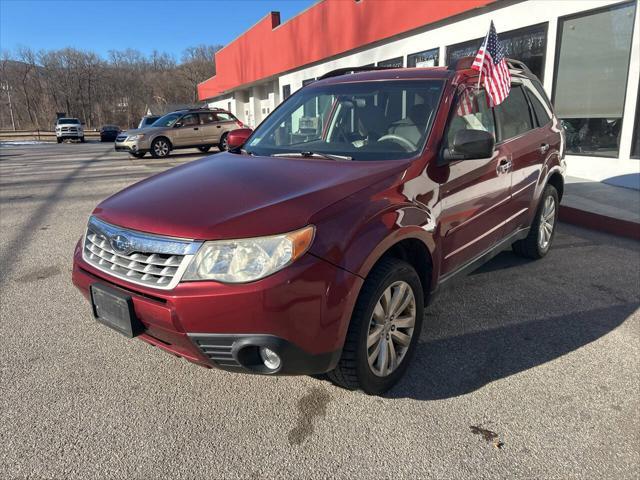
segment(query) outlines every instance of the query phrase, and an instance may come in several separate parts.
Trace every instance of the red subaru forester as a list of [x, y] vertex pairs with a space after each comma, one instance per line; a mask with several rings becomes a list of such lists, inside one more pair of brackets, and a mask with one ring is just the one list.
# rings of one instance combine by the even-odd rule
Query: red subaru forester
[[535, 259], [545, 256], [553, 239], [564, 182], [564, 139], [560, 124], [538, 79], [520, 62], [508, 61], [513, 80], [510, 94], [500, 106], [491, 109], [469, 59], [462, 59], [455, 68], [347, 69], [331, 72], [284, 101], [253, 133], [245, 129], [229, 134], [229, 151], [183, 165], [129, 187], [102, 202], [93, 213], [74, 253], [73, 281], [89, 301], [96, 319], [120, 332], [207, 367], [262, 374], [324, 374], [343, 387], [379, 394], [391, 387], [405, 372], [420, 336], [425, 305], [438, 289], [473, 269], [510, 244], [516, 253]]

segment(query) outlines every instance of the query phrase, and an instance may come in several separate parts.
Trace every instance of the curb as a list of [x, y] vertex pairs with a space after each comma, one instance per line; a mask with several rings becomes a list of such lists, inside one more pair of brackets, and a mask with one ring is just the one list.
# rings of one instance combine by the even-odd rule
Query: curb
[[560, 221], [603, 232], [640, 241], [640, 224], [635, 222], [615, 218], [562, 205], [560, 206], [559, 217]]

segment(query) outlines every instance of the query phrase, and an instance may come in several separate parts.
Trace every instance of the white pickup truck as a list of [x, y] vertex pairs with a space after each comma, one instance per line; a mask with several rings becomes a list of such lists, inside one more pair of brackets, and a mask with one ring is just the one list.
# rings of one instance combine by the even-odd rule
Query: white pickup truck
[[83, 126], [78, 118], [59, 118], [56, 122], [55, 130], [57, 141], [57, 143], [62, 143], [63, 140], [68, 139], [74, 139], [79, 140], [84, 143], [85, 141]]

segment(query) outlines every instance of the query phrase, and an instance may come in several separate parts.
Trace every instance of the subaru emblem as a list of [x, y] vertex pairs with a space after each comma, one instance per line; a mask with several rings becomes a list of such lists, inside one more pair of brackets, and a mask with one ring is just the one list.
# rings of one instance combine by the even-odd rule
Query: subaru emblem
[[110, 243], [113, 249], [118, 253], [126, 255], [131, 253], [133, 247], [129, 239], [123, 235], [119, 234], [114, 236], [110, 238]]

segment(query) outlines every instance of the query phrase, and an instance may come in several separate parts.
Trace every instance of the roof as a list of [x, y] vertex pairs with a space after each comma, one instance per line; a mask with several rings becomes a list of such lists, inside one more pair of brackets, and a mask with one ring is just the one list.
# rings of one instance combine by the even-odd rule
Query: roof
[[356, 49], [451, 17], [493, 3], [498, 0], [435, 0], [375, 1], [371, 0], [351, 1], [322, 0], [281, 25], [279, 12], [271, 12], [242, 35], [215, 54], [217, 75], [197, 85], [200, 100], [216, 97], [228, 91]]
[[337, 76], [330, 76], [324, 79], [319, 80], [309, 85], [320, 85], [340, 83], [346, 83], [367, 81], [386, 80], [403, 80], [426, 79], [447, 79], [455, 73], [445, 67], [428, 67], [426, 68], [400, 68], [377, 70], [370, 70], [353, 73], [347, 73]]

